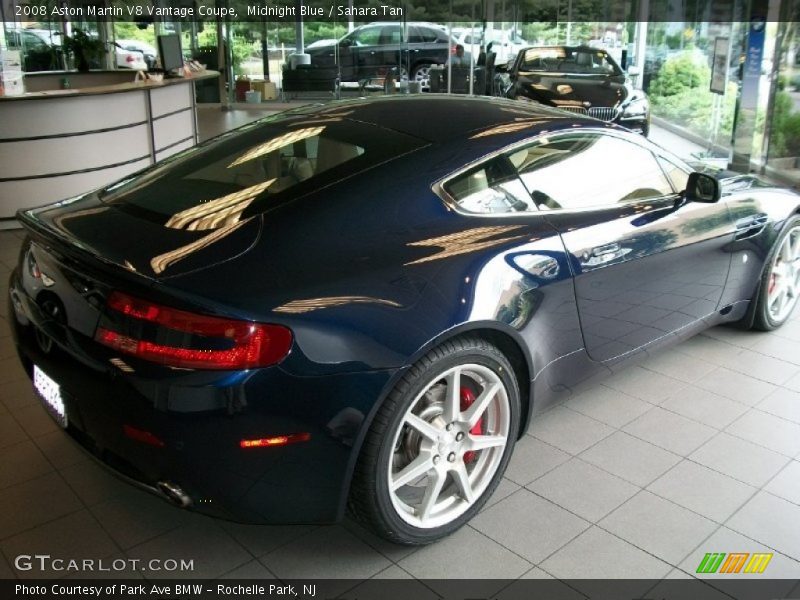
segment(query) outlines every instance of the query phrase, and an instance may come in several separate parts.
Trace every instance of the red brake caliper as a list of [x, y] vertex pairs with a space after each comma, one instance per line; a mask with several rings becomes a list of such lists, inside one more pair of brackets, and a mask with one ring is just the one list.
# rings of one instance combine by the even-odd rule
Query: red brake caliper
[[[474, 403], [476, 399], [475, 393], [469, 388], [465, 387], [461, 387], [460, 392], [460, 409], [462, 412], [469, 408]], [[476, 425], [471, 428], [469, 433], [473, 435], [481, 435], [483, 432], [483, 424], [484, 418], [481, 418]], [[465, 464], [469, 464], [475, 460], [476, 456], [476, 451], [466, 451], [463, 457]]]
[[776, 286], [777, 282], [777, 277], [775, 273], [771, 274], [769, 285], [768, 292], [770, 295], [774, 290]]

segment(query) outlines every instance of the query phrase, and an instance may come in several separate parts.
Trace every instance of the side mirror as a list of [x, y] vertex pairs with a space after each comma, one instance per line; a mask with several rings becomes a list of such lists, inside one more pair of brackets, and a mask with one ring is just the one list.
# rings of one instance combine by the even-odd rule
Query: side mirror
[[352, 40], [348, 38], [347, 38], [340, 40], [339, 44], [341, 48], [342, 47], [348, 47], [352, 45]]
[[684, 197], [688, 202], [711, 203], [716, 203], [720, 198], [720, 189], [718, 181], [715, 178], [703, 173], [694, 172], [689, 175], [686, 189], [684, 193]]

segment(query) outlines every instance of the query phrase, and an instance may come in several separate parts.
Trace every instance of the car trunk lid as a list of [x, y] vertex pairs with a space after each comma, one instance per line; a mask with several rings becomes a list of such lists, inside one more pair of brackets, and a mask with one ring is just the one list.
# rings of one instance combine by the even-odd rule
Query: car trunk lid
[[94, 261], [121, 268], [149, 280], [159, 280], [187, 273], [227, 261], [247, 251], [258, 239], [262, 220], [256, 216], [210, 230], [197, 230], [167, 226], [123, 205], [111, 205], [100, 202], [96, 194], [90, 194], [74, 202], [67, 202], [21, 213], [20, 220], [28, 229], [58, 245], [66, 252], [78, 252], [84, 259], [91, 255]]

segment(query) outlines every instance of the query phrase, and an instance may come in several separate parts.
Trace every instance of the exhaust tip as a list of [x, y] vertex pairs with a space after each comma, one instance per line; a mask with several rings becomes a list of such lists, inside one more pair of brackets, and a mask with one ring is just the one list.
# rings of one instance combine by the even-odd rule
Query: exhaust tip
[[167, 481], [161, 481], [157, 483], [157, 487], [162, 494], [171, 502], [182, 508], [186, 508], [191, 505], [192, 501], [188, 494], [178, 485]]

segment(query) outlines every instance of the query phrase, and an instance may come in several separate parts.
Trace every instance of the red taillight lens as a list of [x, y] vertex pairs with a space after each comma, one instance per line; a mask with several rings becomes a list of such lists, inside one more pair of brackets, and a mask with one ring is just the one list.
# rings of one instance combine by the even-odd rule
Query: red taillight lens
[[450, 46], [450, 54], [455, 56], [457, 49], [455, 45], [451, 45], [453, 46]]
[[[166, 329], [198, 337], [201, 343], [184, 346], [169, 345], [129, 336], [104, 326], [98, 327], [95, 338], [99, 343], [145, 360], [175, 367], [205, 369], [244, 369], [269, 366], [280, 362], [289, 352], [292, 342], [292, 334], [288, 328], [278, 325], [255, 323], [202, 315], [163, 306], [119, 292], [112, 292], [107, 299], [107, 308], [135, 320], [153, 323]], [[226, 346], [220, 350], [220, 341]]]
[[136, 60], [134, 56], [129, 54], [130, 55], [126, 55], [126, 59], [125, 57], [126, 62], [131, 63], [135, 62], [135, 60]]

